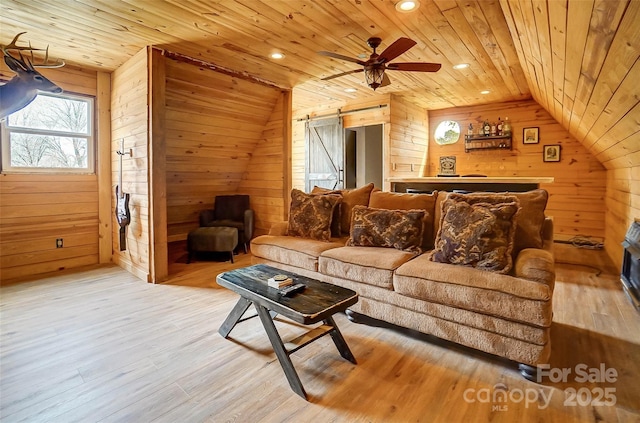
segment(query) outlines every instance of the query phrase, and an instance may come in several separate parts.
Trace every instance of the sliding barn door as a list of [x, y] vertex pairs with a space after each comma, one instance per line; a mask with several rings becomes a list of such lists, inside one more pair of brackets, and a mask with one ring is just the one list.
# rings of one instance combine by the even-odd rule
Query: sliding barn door
[[344, 148], [342, 120], [339, 116], [335, 118], [307, 121], [306, 125], [305, 148], [306, 153], [305, 164], [305, 188], [308, 193], [315, 186], [331, 189], [342, 189], [344, 182]]

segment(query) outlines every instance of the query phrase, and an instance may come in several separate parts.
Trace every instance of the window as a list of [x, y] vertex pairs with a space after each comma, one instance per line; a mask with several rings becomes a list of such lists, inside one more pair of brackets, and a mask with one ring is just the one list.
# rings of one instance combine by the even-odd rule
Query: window
[[446, 145], [455, 143], [459, 140], [461, 131], [460, 130], [460, 125], [455, 121], [447, 121], [440, 122], [435, 131], [435, 140], [437, 144], [442, 145]]
[[56, 95], [48, 94], [40, 94], [28, 106], [8, 116], [2, 123], [2, 172], [50, 173], [94, 173], [94, 144], [93, 127], [94, 103], [93, 98], [67, 94]]

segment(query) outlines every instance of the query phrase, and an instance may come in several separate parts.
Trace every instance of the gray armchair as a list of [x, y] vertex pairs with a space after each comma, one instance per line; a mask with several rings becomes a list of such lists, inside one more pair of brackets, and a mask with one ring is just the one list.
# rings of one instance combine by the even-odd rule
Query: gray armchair
[[221, 195], [214, 198], [214, 209], [208, 209], [201, 212], [199, 217], [201, 227], [218, 227], [222, 226], [236, 228], [238, 231], [238, 244], [243, 243], [245, 255], [248, 251], [248, 246], [253, 236], [254, 228], [254, 212], [250, 207], [249, 195]]

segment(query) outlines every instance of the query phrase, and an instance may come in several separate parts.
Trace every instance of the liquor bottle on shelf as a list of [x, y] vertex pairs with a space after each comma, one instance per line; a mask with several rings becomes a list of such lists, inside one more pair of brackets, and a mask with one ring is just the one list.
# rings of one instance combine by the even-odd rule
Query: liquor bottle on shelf
[[498, 119], [496, 131], [496, 135], [501, 136], [503, 135], [503, 124], [499, 116]]
[[504, 136], [511, 135], [512, 131], [512, 128], [508, 117], [505, 117], [505, 122], [504, 120], [502, 131]]
[[473, 128], [473, 126], [471, 122], [468, 127], [467, 135], [470, 137], [474, 135]]
[[492, 136], [496, 136], [497, 132], [497, 126], [495, 122], [492, 122], [491, 124], [490, 131], [490, 135]]
[[490, 134], [491, 128], [490, 124], [488, 120], [485, 120], [483, 125], [484, 131], [484, 136], [489, 136]]

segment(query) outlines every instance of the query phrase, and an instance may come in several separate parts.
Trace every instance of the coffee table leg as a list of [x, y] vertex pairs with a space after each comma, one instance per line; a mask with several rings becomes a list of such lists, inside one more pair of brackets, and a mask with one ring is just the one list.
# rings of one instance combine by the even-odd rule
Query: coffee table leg
[[328, 325], [334, 327], [330, 334], [341, 356], [354, 364], [357, 364], [356, 360], [349, 348], [346, 342], [338, 328], [332, 316], [330, 316], [324, 320], [324, 323]]
[[241, 318], [251, 304], [252, 302], [244, 297], [240, 297], [240, 298], [219, 329], [219, 333], [225, 338], [227, 338], [229, 334]]
[[292, 390], [306, 400], [307, 396], [306, 393], [298, 376], [276, 328], [270, 315], [267, 309], [257, 304], [254, 304], [258, 314], [266, 331], [275, 353], [283, 369]]

